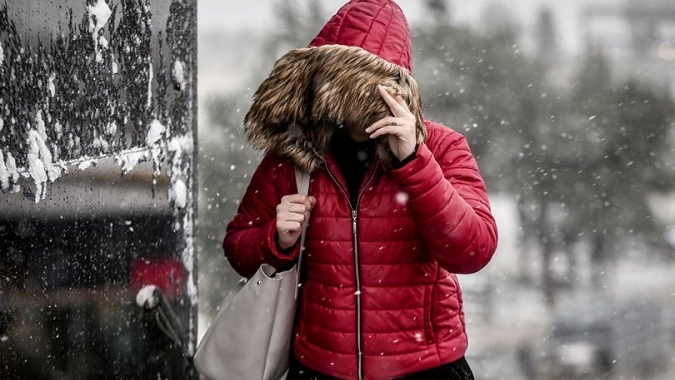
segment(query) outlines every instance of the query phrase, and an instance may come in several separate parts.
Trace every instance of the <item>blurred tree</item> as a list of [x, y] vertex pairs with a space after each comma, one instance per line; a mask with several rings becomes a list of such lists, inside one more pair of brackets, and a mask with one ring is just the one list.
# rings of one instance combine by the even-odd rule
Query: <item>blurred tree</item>
[[569, 202], [581, 203], [588, 206], [572, 208], [570, 218], [576, 222], [566, 225], [570, 236], [580, 236], [589, 241], [591, 247], [590, 256], [594, 269], [594, 280], [599, 281], [601, 273], [609, 271], [607, 267], [622, 251], [630, 249], [630, 245], [642, 244], [652, 250], [663, 252], [665, 248], [663, 229], [653, 217], [647, 202], [648, 195], [655, 191], [673, 190], [672, 171], [664, 162], [665, 154], [671, 149], [667, 137], [675, 111], [672, 99], [663, 92], [630, 79], [622, 84], [612, 81], [610, 68], [602, 53], [593, 47], [589, 47], [571, 94], [570, 108], [566, 117], [567, 135], [575, 144], [567, 144], [569, 149], [564, 160], [584, 170], [570, 171], [557, 192]]
[[450, 7], [447, 0], [425, 0], [425, 4], [428, 11], [431, 17], [437, 25], [441, 25], [448, 24], [450, 20]]
[[552, 11], [548, 8], [543, 8], [539, 11], [537, 25], [537, 52], [540, 58], [549, 61], [558, 58], [557, 36], [554, 23]]
[[420, 83], [426, 113], [429, 118], [446, 122], [449, 126], [462, 132], [467, 136], [491, 189], [495, 191], [505, 191], [512, 188], [515, 179], [507, 174], [514, 170], [505, 158], [516, 159], [522, 128], [514, 123], [514, 115], [520, 108], [520, 95], [531, 90], [528, 69], [536, 70], [532, 63], [521, 57], [509, 36], [502, 36], [493, 39], [480, 36], [467, 30], [445, 24], [414, 32], [415, 61], [412, 73]]
[[[665, 136], [672, 122], [673, 106], [672, 100], [632, 81], [620, 86], [613, 82], [608, 62], [600, 52], [589, 49], [571, 92], [552, 86], [547, 77], [549, 58], [554, 51], [556, 38], [551, 15], [545, 10], [540, 14], [538, 50], [544, 56], [527, 57], [519, 51], [517, 30], [505, 15], [484, 34], [437, 20], [415, 32], [415, 77], [421, 81], [426, 113], [429, 118], [457, 123], [449, 125], [467, 135], [490, 191], [512, 193], [518, 201], [522, 228], [521, 245], [523, 258], [531, 257], [529, 251], [539, 252], [542, 264], [541, 281], [547, 303], [553, 305], [559, 286], [568, 286], [577, 279], [576, 266], [577, 260], [576, 243], [585, 242], [590, 246], [595, 276], [607, 270], [605, 263], [620, 245], [636, 239], [659, 246], [663, 240], [647, 205], [647, 194], [652, 191], [674, 188], [665, 178], [674, 178], [661, 157], [670, 149]], [[568, 268], [561, 273], [553, 266], [557, 258], [563, 258]], [[426, 3], [430, 11], [435, 10], [436, 2]], [[528, 280], [528, 273], [524, 270], [523, 278]]]
[[269, 64], [273, 62], [289, 50], [307, 46], [311, 40], [318, 32], [326, 21], [321, 1], [303, 0], [305, 5], [300, 5], [297, 0], [277, 0], [275, 4], [275, 12], [276, 18], [279, 22], [278, 28], [272, 33], [268, 37], [264, 45], [265, 58]]
[[555, 97], [544, 83], [544, 71], [539, 63], [522, 55], [518, 47], [516, 29], [510, 21], [502, 18], [487, 36], [463, 28], [438, 22], [415, 33], [414, 45], [417, 50], [414, 76], [425, 85], [421, 86], [424, 98], [425, 113], [431, 118], [446, 122], [451, 127], [460, 131], [468, 138], [490, 191], [511, 193], [517, 198], [522, 221], [520, 262], [522, 279], [530, 281], [529, 265], [530, 251], [541, 251], [544, 260], [542, 277], [548, 298], [552, 298], [553, 287], [549, 263], [553, 253], [552, 236], [555, 229], [546, 216], [549, 212], [548, 197], [551, 185], [544, 161], [546, 157], [541, 134], [549, 131], [551, 127], [540, 128], [549, 123], [550, 99]]

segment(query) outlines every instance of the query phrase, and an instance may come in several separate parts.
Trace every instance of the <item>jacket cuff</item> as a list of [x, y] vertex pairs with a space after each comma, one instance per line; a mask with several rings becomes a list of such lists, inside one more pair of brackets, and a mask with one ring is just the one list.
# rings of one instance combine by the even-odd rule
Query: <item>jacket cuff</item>
[[418, 144], [416, 144], [414, 149], [412, 153], [407, 157], [401, 161], [399, 161], [395, 156], [392, 164], [393, 168], [397, 169], [402, 167], [404, 166], [415, 158], [417, 154], [417, 150], [419, 146], [419, 142]]
[[263, 253], [265, 261], [273, 267], [278, 268], [285, 266], [295, 260], [298, 255], [300, 250], [299, 243], [297, 243], [292, 247], [286, 250], [281, 250], [278, 245], [276, 235], [276, 224], [274, 220], [268, 224], [266, 236], [266, 248]]
[[418, 143], [413, 155], [403, 160], [402, 164], [399, 166], [393, 164], [393, 169], [391, 172], [394, 180], [399, 183], [413, 176], [424, 169], [432, 158], [433, 156], [431, 152], [424, 143]]

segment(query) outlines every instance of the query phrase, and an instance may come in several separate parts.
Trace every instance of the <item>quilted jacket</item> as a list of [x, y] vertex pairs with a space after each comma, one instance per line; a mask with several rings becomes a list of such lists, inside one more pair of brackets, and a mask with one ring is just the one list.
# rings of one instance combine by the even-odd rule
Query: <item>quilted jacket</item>
[[[467, 344], [461, 292], [456, 273], [475, 273], [489, 262], [496, 248], [497, 234], [485, 187], [464, 136], [449, 128], [423, 119], [416, 85], [411, 76], [410, 36], [404, 15], [395, 3], [385, 0], [355, 0], [342, 7], [307, 48], [298, 49], [281, 58], [256, 93], [244, 124], [252, 144], [267, 151], [252, 178], [237, 213], [229, 224], [223, 245], [226, 257], [237, 272], [248, 277], [265, 261], [279, 268], [292, 262], [300, 252], [298, 247], [281, 252], [276, 244], [275, 209], [284, 195], [295, 193], [294, 165], [311, 172], [310, 193], [318, 199], [310, 217], [303, 262], [303, 281], [293, 346], [294, 354], [304, 366], [340, 379], [391, 379], [454, 361], [465, 355]], [[366, 173], [357, 202], [350, 201], [344, 176], [338, 168], [329, 141], [336, 128], [365, 128], [389, 112], [374, 87], [381, 82], [401, 93], [418, 119], [418, 146], [415, 157], [402, 167], [391, 165], [391, 155], [382, 142]]]

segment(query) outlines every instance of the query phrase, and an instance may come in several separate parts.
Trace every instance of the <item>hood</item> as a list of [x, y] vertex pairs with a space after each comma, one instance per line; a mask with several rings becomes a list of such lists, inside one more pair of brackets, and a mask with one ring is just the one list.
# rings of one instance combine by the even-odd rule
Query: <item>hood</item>
[[[276, 62], [268, 78], [264, 80], [254, 95], [252, 105], [245, 117], [244, 124], [249, 140], [254, 147], [288, 158], [297, 166], [311, 173], [325, 161], [333, 133], [340, 128], [363, 130], [378, 120], [391, 115], [390, 109], [375, 89], [378, 83], [386, 87], [391, 94], [402, 96], [417, 120], [417, 142], [425, 141], [426, 134], [421, 111], [421, 102], [417, 84], [407, 70], [361, 48], [341, 45], [322, 45], [322, 46], [296, 49], [287, 53]], [[378, 143], [378, 153], [386, 165], [393, 157], [382, 137]]]
[[389, 62], [405, 68], [408, 72], [412, 72], [411, 38], [408, 21], [398, 5], [390, 0], [352, 0], [343, 6], [326, 24], [315, 38], [310, 42], [309, 46], [319, 46], [337, 44], [347, 46], [360, 47], [369, 52], [376, 55]]

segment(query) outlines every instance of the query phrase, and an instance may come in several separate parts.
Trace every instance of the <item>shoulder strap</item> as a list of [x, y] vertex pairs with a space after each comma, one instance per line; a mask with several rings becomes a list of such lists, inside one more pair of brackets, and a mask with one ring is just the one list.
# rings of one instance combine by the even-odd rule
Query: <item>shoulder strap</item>
[[[302, 233], [300, 239], [300, 252], [299, 252], [297, 268], [298, 273], [296, 283], [295, 297], [297, 300], [298, 294], [298, 290], [300, 286], [301, 269], [305, 247], [305, 240], [308, 223], [309, 221], [305, 220], [302, 227]], [[295, 176], [298, 192], [300, 194], [308, 195], [310, 177], [309, 173], [302, 170], [296, 166], [295, 169]]]
[[308, 194], [309, 180], [309, 173], [301, 170], [301, 169], [296, 166], [295, 169], [295, 175], [296, 183], [299, 195], [300, 194]]

